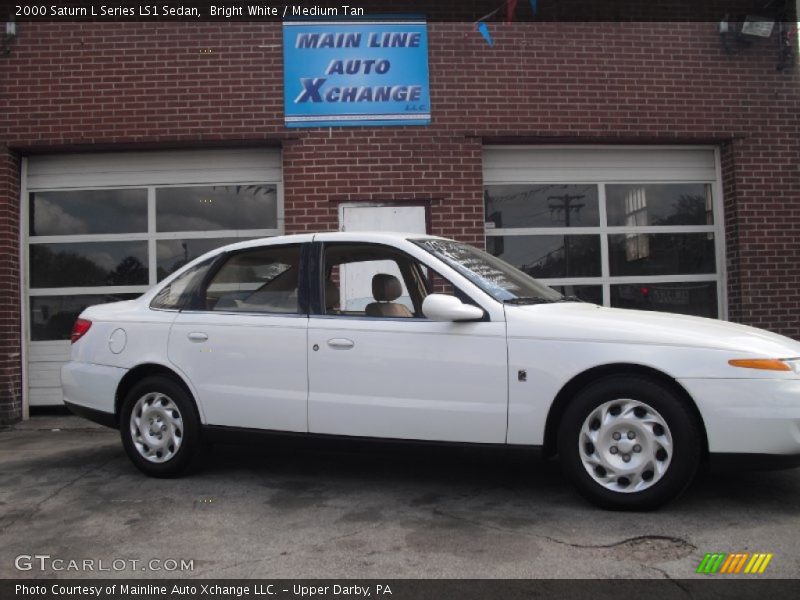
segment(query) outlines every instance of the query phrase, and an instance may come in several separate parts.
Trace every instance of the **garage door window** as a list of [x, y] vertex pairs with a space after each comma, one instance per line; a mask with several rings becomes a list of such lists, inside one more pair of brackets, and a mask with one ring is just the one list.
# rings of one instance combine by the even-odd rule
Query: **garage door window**
[[718, 292], [720, 281], [716, 243], [716, 221], [713, 208], [711, 183], [661, 183], [644, 182], [620, 184], [607, 183], [486, 185], [485, 190], [486, 242], [488, 251], [566, 294], [608, 306], [667, 311], [711, 317], [719, 317]]
[[277, 185], [268, 183], [249, 183], [196, 186], [148, 186], [106, 189], [34, 191], [28, 194], [28, 266], [30, 329], [32, 341], [68, 340], [73, 322], [79, 313], [89, 305], [137, 297], [151, 286], [195, 258], [214, 248], [236, 241], [279, 234]]
[[147, 231], [147, 188], [135, 188], [133, 189], [115, 189], [68, 191], [48, 191], [31, 193], [29, 205], [29, 236], [48, 236], [102, 234], [142, 233]]

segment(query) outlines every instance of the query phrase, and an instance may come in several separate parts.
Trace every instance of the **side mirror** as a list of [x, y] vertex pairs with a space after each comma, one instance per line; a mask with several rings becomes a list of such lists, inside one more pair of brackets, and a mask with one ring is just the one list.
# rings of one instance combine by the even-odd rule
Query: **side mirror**
[[484, 315], [484, 311], [478, 307], [462, 303], [459, 299], [451, 295], [437, 294], [429, 294], [424, 300], [422, 306], [422, 312], [428, 318], [434, 321], [468, 321], [482, 319]]

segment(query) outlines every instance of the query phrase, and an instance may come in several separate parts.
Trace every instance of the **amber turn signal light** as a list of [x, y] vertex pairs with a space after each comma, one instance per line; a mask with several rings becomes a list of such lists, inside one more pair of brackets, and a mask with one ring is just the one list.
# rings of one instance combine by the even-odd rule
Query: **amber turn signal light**
[[792, 371], [791, 367], [782, 361], [777, 359], [733, 359], [728, 361], [731, 366], [743, 368], [778, 371]]

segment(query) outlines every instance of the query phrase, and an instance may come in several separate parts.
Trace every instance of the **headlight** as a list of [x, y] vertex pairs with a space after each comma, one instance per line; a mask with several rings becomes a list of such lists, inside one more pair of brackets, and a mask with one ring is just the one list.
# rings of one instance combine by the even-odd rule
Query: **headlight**
[[800, 357], [796, 358], [782, 359], [733, 359], [728, 361], [729, 365], [736, 367], [752, 369], [776, 371], [793, 372], [800, 375]]

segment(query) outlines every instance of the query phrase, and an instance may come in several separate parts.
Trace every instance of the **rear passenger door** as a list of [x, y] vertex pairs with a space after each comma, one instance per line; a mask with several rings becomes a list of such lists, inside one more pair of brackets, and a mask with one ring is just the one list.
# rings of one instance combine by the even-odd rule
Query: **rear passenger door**
[[207, 424], [300, 432], [307, 432], [307, 392], [306, 351], [307, 315], [299, 284], [301, 245], [294, 245], [265, 246], [232, 252], [209, 277], [191, 305], [180, 313], [172, 325], [169, 341], [169, 358], [194, 385]]

